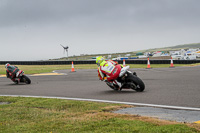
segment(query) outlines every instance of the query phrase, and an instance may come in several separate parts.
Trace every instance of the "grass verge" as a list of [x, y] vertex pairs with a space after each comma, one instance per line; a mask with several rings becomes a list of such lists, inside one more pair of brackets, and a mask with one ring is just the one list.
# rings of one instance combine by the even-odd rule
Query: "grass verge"
[[11, 104], [0, 105], [0, 132], [6, 133], [11, 132], [49, 132], [55, 133], [66, 132], [80, 133], [81, 132], [94, 132], [98, 133], [107, 132], [113, 132], [117, 133], [126, 132], [134, 132], [149, 133], [160, 132], [173, 133], [171, 132], [180, 133], [192, 133], [199, 132], [198, 128], [198, 124], [187, 124], [172, 122], [163, 121], [144, 117], [140, 117], [136, 115], [127, 115], [117, 114], [109, 112], [121, 108], [130, 107], [129, 105], [125, 105], [104, 103], [90, 102], [80, 101], [64, 100], [58, 99], [36, 98], [10, 97], [0, 97], [0, 102], [8, 102]]
[[[58, 70], [71, 69], [72, 66], [70, 65], [17, 65], [21, 70], [25, 71], [25, 74], [34, 74], [43, 73], [52, 72], [54, 70]], [[81, 64], [77, 64], [79, 65], [74, 65], [76, 71], [76, 69], [97, 69], [97, 65], [95, 64], [85, 64], [87, 65]], [[125, 64], [130, 66], [130, 68], [145, 68], [148, 66], [145, 64]], [[170, 66], [169, 64], [152, 64], [151, 67], [154, 68], [166, 68]], [[191, 66], [200, 65], [200, 63], [196, 64], [174, 64], [175, 67], [184, 66]], [[5, 74], [5, 69], [4, 65], [0, 65], [0, 74]]]

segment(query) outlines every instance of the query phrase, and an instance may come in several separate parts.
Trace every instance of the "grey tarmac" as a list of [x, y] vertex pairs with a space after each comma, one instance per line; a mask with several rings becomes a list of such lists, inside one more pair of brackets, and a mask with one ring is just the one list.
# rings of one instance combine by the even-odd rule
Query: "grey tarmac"
[[23, 85], [25, 84], [16, 85], [10, 80], [6, 78], [0, 78], [0, 95], [21, 95], [40, 96], [44, 96], [61, 97], [91, 99], [105, 100], [127, 102], [140, 103], [161, 105], [176, 106], [187, 107], [200, 108], [200, 66], [194, 67], [186, 67], [164, 68], [142, 69], [136, 68], [132, 68], [129, 70], [137, 72], [137, 74], [144, 82], [146, 87], [144, 92], [136, 92], [130, 89], [124, 89], [121, 91], [115, 91], [111, 89], [103, 82], [99, 80], [98, 81], [97, 70], [93, 69], [85, 69], [83, 70], [79, 69], [74, 72], [70, 72], [70, 70], [61, 70], [55, 71], [61, 73], [66, 73], [66, 75], [59, 75], [37, 76], [30, 76], [32, 83], [31, 85]]

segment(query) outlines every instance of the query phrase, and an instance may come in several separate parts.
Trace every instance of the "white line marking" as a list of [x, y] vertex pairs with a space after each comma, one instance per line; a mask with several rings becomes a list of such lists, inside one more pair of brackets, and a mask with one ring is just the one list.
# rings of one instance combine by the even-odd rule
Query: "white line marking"
[[92, 99], [76, 98], [60, 97], [55, 97], [51, 96], [53, 97], [43, 96], [37, 96], [21, 95], [0, 95], [0, 96], [4, 96], [19, 97], [25, 97], [40, 98], [48, 98], [59, 99], [72, 100], [85, 101], [100, 102], [109, 103], [124, 104], [130, 105], [143, 106], [152, 107], [163, 108], [174, 109], [185, 110], [189, 110], [200, 111], [200, 108], [186, 107], [176, 106], [160, 105], [153, 104], [137, 103], [128, 102], [114, 101], [104, 100]]

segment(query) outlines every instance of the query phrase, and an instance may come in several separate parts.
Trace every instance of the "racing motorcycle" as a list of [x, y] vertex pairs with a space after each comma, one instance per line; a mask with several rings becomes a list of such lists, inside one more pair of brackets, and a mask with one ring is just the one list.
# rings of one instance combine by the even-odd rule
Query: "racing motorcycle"
[[[31, 84], [31, 81], [30, 78], [26, 76], [24, 73], [24, 71], [20, 70], [16, 73], [16, 76], [17, 77], [16, 80], [18, 80], [20, 83]], [[13, 82], [15, 83], [18, 84], [18, 82]], [[18, 79], [19, 79], [19, 80]]]
[[[117, 81], [113, 81], [113, 83], [110, 82], [106, 82], [107, 85], [114, 90], [119, 90], [121, 91], [123, 89], [132, 89], [138, 92], [140, 92], [144, 91], [145, 87], [145, 85], [143, 81], [137, 76], [136, 72], [132, 72], [128, 70], [129, 68], [129, 66], [128, 66], [121, 68], [121, 70], [119, 76], [116, 80], [118, 81], [116, 82]], [[118, 84], [121, 83], [121, 85]], [[117, 83], [118, 82], [120, 83]]]

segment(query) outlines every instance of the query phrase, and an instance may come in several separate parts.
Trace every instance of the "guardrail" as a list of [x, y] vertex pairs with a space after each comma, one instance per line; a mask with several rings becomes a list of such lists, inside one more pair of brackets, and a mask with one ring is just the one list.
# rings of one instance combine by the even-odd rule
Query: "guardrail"
[[[72, 61], [0, 61], [0, 65], [5, 65], [3, 64], [9, 63], [13, 65], [57, 65], [72, 64]], [[200, 63], [200, 60], [173, 60], [173, 63], [176, 64], [187, 64]], [[147, 64], [147, 60], [125, 60], [125, 63], [128, 64]], [[170, 60], [150, 60], [150, 64], [170, 64]], [[96, 61], [92, 60], [90, 61], [86, 60], [88, 61], [73, 61], [74, 64], [96, 64]], [[120, 64], [123, 64], [123, 61], [122, 60], [118, 60], [116, 61]]]

